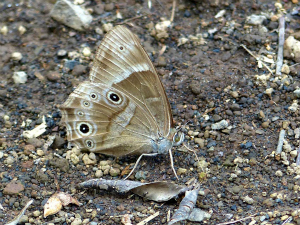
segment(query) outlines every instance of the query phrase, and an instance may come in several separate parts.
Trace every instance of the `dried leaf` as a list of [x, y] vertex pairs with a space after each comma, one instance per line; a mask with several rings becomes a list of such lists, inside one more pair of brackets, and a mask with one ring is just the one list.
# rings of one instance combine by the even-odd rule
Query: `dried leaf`
[[114, 180], [96, 179], [92, 179], [87, 181], [86, 181], [79, 184], [78, 186], [82, 188], [98, 188], [102, 190], [113, 190], [119, 193], [125, 193], [131, 190], [132, 189], [142, 185], [144, 185], [144, 183], [134, 181], [124, 180]]
[[178, 196], [179, 194], [184, 193], [187, 189], [188, 191], [188, 187], [166, 182], [152, 182], [154, 183], [149, 183], [139, 187], [132, 189], [132, 192], [136, 194], [149, 200], [152, 200], [158, 202], [162, 202], [167, 201]]
[[182, 200], [177, 211], [174, 214], [168, 224], [169, 225], [171, 225], [179, 221], [181, 221], [185, 220], [189, 218], [189, 216], [193, 210], [197, 199], [199, 188], [199, 186], [198, 185], [195, 189], [188, 191], [185, 192], [185, 196]]
[[90, 188], [98, 188], [102, 190], [113, 190], [119, 193], [125, 193], [130, 191], [136, 194], [149, 200], [160, 202], [167, 201], [178, 196], [179, 194], [184, 192], [189, 189], [187, 186], [183, 186], [172, 183], [166, 182], [161, 182], [143, 183], [135, 181], [123, 180], [113, 180], [97, 179], [93, 179], [79, 184], [79, 187]]
[[81, 205], [78, 201], [77, 199], [73, 198], [70, 194], [63, 192], [57, 192], [51, 196], [48, 200], [44, 207], [44, 217], [45, 219], [48, 215], [52, 215], [55, 214], [61, 210], [62, 208], [62, 206], [66, 206], [71, 203], [75, 204], [79, 206]]

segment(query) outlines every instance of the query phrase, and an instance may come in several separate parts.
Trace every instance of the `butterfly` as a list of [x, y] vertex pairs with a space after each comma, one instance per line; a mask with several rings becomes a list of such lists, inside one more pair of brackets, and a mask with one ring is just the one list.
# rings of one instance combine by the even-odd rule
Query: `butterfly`
[[131, 172], [125, 179], [130, 176], [136, 167], [142, 156], [154, 156], [158, 154], [165, 154], [169, 152], [171, 160], [172, 169], [177, 177], [173, 164], [171, 149], [173, 145], [179, 145], [183, 140], [183, 135], [173, 128], [173, 121], [169, 102], [165, 90], [149, 57], [140, 42], [137, 36], [124, 26], [119, 25], [114, 28], [105, 35], [97, 50], [89, 76], [89, 80], [81, 83], [60, 107], [62, 115], [61, 121], [66, 124], [68, 141], [74, 144], [81, 150], [86, 150], [92, 152], [119, 157], [132, 154], [140, 155], [134, 167]]

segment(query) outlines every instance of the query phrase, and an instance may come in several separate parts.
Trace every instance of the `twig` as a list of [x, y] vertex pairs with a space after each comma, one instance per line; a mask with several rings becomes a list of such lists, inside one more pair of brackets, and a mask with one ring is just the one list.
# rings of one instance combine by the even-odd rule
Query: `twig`
[[291, 216], [287, 218], [281, 225], [283, 225], [290, 222], [292, 219], [292, 217]]
[[276, 66], [276, 75], [281, 75], [281, 71], [283, 63], [283, 50], [285, 35], [284, 36], [285, 30], [285, 20], [284, 16], [283, 16], [279, 18], [279, 29], [278, 34], [279, 38], [278, 47], [277, 59]]
[[300, 164], [300, 145], [297, 152], [296, 166], [299, 166]]
[[279, 135], [278, 144], [276, 152], [276, 154], [281, 154], [282, 150], [283, 143], [285, 134], [285, 130], [281, 130]]
[[148, 8], [151, 9], [152, 7], [152, 1], [150, 0], [148, 0]]
[[170, 21], [173, 22], [175, 13], [176, 4], [176, 0], [173, 0], [173, 3], [171, 16]]
[[216, 224], [219, 225], [224, 225], [231, 224], [243, 221], [249, 219], [253, 218], [254, 216], [253, 214], [252, 216], [246, 217], [239, 220], [233, 221], [222, 223]]
[[272, 74], [273, 74], [272, 70], [263, 62], [261, 61], [259, 57], [253, 54], [246, 46], [242, 44], [243, 45], [239, 45], [242, 47], [252, 56], [265, 67], [266, 67], [268, 71]]
[[1, 204], [0, 202], [0, 209], [4, 211], [5, 211], [5, 210]]
[[159, 215], [159, 212], [157, 212], [153, 214], [142, 221], [137, 224], [138, 225], [145, 225], [145, 224], [153, 219]]
[[130, 21], [137, 19], [138, 19], [144, 16], [145, 15], [141, 15], [127, 19], [120, 23], [116, 23], [119, 25], [121, 25], [129, 22]]
[[30, 200], [24, 207], [18, 215], [11, 221], [5, 224], [6, 225], [17, 225], [19, 222], [21, 218], [25, 213], [27, 209], [33, 202], [33, 200]]
[[296, 63], [294, 64], [289, 66], [289, 67], [293, 67], [299, 65], [300, 63]]

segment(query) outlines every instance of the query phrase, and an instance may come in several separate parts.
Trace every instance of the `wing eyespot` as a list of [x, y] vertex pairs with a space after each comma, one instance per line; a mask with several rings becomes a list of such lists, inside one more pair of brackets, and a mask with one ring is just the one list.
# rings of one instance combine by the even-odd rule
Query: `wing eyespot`
[[84, 112], [80, 111], [78, 111], [77, 114], [78, 116], [83, 117], [84, 116]]
[[123, 48], [125, 47], [121, 46], [118, 48], [122, 51], [125, 49]]
[[97, 100], [98, 99], [98, 95], [96, 93], [92, 93], [91, 92], [90, 97], [92, 100]]
[[93, 126], [90, 123], [86, 122], [80, 122], [82, 123], [78, 123], [77, 126], [78, 131], [80, 135], [84, 136], [88, 136], [92, 134], [94, 129], [93, 130]]
[[110, 92], [107, 92], [107, 97], [110, 102], [117, 105], [120, 105], [122, 102], [123, 101], [121, 97], [118, 93], [112, 91], [108, 91]]
[[83, 105], [86, 107], [90, 107], [90, 102], [86, 101], [83, 101]]
[[95, 145], [94, 142], [88, 139], [88, 140], [85, 141], [85, 143], [86, 147], [90, 149], [94, 148]]

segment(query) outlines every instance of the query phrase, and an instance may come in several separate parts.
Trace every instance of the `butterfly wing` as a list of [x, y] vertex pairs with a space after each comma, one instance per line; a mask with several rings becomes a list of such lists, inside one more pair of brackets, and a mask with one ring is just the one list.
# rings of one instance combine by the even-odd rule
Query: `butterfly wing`
[[145, 110], [145, 114], [152, 122], [153, 128], [164, 136], [168, 136], [172, 123], [172, 119], [170, 107], [164, 88], [149, 57], [141, 45], [139, 39], [130, 30], [123, 26], [117, 26], [108, 33], [102, 41], [98, 49], [94, 60], [94, 64], [91, 70], [90, 77], [91, 82], [98, 83], [104, 83], [125, 93]]
[[126, 28], [122, 26], [117, 26], [105, 36], [99, 47], [94, 60], [93, 66], [90, 73], [90, 81], [84, 82], [78, 86], [61, 107], [62, 115], [62, 121], [67, 124], [68, 140], [75, 143], [79, 148], [110, 155], [119, 156], [125, 155], [131, 153], [141, 153], [157, 151], [157, 147], [153, 142], [160, 134], [165, 137], [169, 136], [172, 120], [170, 106], [161, 82], [147, 54], [141, 45], [137, 37]]

